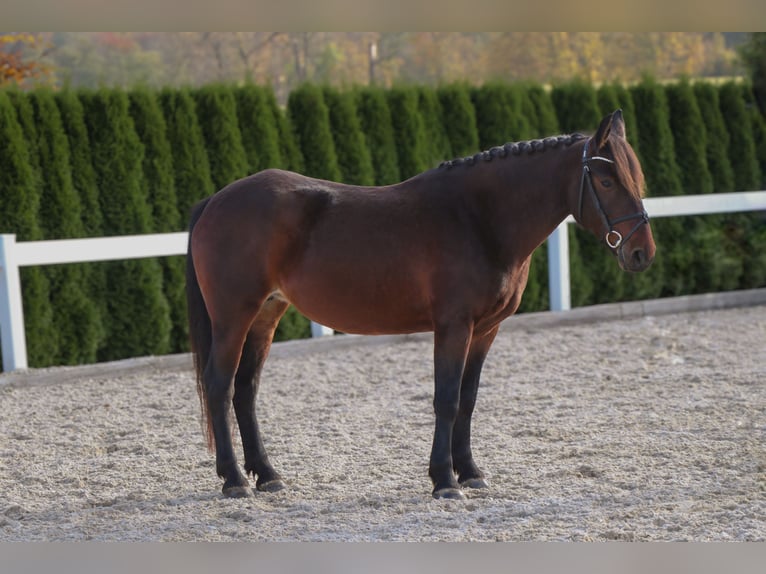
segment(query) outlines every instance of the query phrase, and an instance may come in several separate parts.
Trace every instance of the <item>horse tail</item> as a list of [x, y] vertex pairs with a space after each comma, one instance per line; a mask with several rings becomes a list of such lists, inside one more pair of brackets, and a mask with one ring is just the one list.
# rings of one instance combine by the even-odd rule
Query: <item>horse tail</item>
[[212, 333], [211, 322], [202, 293], [200, 289], [192, 256], [191, 243], [193, 229], [210, 199], [209, 197], [195, 205], [192, 209], [189, 227], [189, 239], [186, 260], [186, 292], [190, 343], [196, 375], [196, 385], [200, 404], [202, 425], [208, 448], [212, 451], [216, 445], [212, 428], [212, 421], [207, 407], [206, 390], [203, 379], [203, 374], [208, 362], [212, 341]]

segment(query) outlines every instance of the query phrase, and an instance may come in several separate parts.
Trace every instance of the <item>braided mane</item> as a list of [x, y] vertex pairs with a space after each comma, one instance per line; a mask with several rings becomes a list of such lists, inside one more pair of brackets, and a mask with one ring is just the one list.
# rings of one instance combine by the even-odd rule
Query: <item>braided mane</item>
[[519, 156], [523, 154], [529, 154], [538, 153], [563, 146], [567, 147], [577, 142], [587, 138], [588, 137], [580, 133], [574, 133], [567, 135], [562, 135], [520, 142], [510, 142], [503, 145], [494, 147], [471, 156], [449, 160], [441, 163], [438, 167], [448, 169], [464, 164], [469, 166], [482, 161], [491, 161], [496, 158], [504, 158], [510, 155], [515, 156]]

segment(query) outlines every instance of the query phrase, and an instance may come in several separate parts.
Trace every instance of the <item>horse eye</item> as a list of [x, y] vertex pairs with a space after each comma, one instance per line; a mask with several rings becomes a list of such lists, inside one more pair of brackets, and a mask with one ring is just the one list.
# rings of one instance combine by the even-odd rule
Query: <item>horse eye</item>
[[612, 186], [612, 180], [610, 179], [602, 179], [601, 182], [602, 186], [606, 188], [608, 188]]

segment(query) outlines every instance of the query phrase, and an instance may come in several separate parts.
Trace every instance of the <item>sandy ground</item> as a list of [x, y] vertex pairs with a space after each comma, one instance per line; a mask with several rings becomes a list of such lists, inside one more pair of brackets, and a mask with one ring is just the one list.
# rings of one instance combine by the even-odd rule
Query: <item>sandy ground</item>
[[432, 435], [432, 348], [427, 339], [390, 344], [334, 347], [321, 353], [274, 356], [267, 362], [259, 404], [267, 449], [290, 488], [278, 494], [257, 493], [252, 499], [223, 499], [212, 456], [204, 449], [191, 370], [150, 369], [122, 376], [94, 376], [56, 384], [0, 384], [0, 540], [113, 540], [132, 541], [265, 540], [341, 541], [647, 540], [766, 540], [766, 306], [541, 329], [525, 328], [501, 333], [487, 361], [474, 422], [474, 454], [491, 481], [490, 490], [468, 492], [467, 501], [433, 501], [426, 467]]

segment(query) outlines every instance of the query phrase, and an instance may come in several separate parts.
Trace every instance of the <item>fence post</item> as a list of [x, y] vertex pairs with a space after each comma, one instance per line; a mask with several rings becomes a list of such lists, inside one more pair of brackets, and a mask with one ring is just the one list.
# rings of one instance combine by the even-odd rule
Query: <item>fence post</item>
[[548, 238], [548, 262], [550, 307], [551, 311], [569, 310], [571, 306], [569, 252], [568, 229], [568, 223], [565, 219]]
[[328, 335], [334, 335], [334, 330], [328, 327], [322, 325], [318, 323], [311, 321], [311, 334], [312, 338], [316, 337], [320, 337]]
[[16, 238], [15, 234], [0, 234], [0, 341], [2, 352], [2, 363], [3, 371], [9, 371], [28, 368], [21, 289], [20, 276], [15, 254]]

